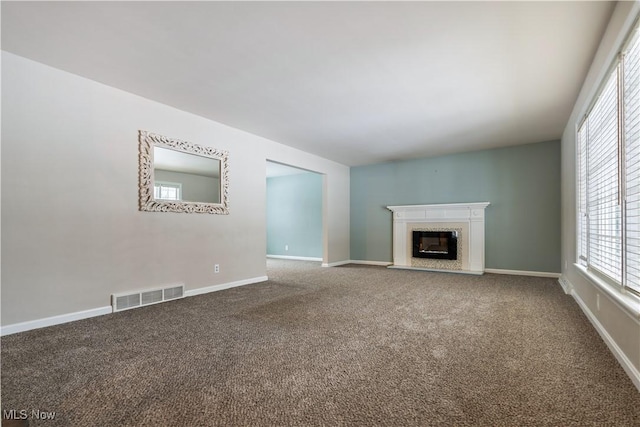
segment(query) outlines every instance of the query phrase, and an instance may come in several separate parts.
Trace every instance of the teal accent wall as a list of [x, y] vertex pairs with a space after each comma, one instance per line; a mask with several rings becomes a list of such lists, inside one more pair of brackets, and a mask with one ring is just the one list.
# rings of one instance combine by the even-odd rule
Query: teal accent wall
[[[322, 247], [322, 175], [314, 173], [305, 173], [295, 175], [267, 178], [267, 255], [278, 255], [322, 258], [323, 254]], [[288, 252], [284, 249], [288, 244]]]
[[476, 202], [491, 202], [485, 212], [485, 268], [549, 272], [560, 272], [560, 141], [546, 142], [429, 158], [364, 166], [351, 168], [351, 259], [392, 262], [392, 214], [385, 206], [396, 205]]

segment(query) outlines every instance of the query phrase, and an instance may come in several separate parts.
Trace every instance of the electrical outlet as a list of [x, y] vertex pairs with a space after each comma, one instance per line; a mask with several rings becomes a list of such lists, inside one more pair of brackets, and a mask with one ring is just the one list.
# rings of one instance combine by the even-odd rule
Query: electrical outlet
[[285, 251], [288, 251], [288, 245], [285, 245]]
[[220, 271], [220, 267], [219, 264], [215, 264], [214, 268], [214, 272], [217, 273], [221, 272]]
[[596, 306], [598, 312], [600, 309], [600, 295], [598, 294], [596, 294]]

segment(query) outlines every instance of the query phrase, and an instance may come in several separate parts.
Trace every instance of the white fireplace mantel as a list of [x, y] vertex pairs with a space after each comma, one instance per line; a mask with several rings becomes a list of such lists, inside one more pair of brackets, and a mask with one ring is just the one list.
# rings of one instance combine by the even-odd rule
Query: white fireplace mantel
[[431, 226], [444, 223], [452, 223], [459, 224], [467, 230], [466, 235], [463, 239], [463, 250], [465, 261], [463, 268], [455, 272], [474, 274], [484, 274], [485, 224], [485, 208], [491, 203], [485, 202], [441, 204], [418, 205], [388, 206], [386, 207], [393, 212], [393, 268], [424, 269], [412, 267], [412, 254], [410, 244], [410, 237], [411, 226]]

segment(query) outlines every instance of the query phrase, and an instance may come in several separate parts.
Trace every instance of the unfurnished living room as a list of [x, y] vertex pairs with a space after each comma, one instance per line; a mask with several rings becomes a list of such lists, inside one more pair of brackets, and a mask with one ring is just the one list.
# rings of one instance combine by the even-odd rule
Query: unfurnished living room
[[640, 1], [555, 1], [285, 1], [1, 2], [1, 398], [2, 426], [639, 426], [640, 416]]

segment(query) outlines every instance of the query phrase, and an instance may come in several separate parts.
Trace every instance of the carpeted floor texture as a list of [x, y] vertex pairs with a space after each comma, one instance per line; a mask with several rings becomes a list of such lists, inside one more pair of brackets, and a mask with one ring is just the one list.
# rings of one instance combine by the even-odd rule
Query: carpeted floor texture
[[[326, 269], [313, 262], [268, 260], [269, 281], [1, 338], [2, 371], [2, 410], [28, 410], [29, 425], [58, 426], [380, 426], [640, 426], [640, 395], [579, 308], [554, 279], [493, 275], [475, 276], [409, 271], [354, 265]], [[37, 420], [31, 410], [55, 412], [54, 420]]]

